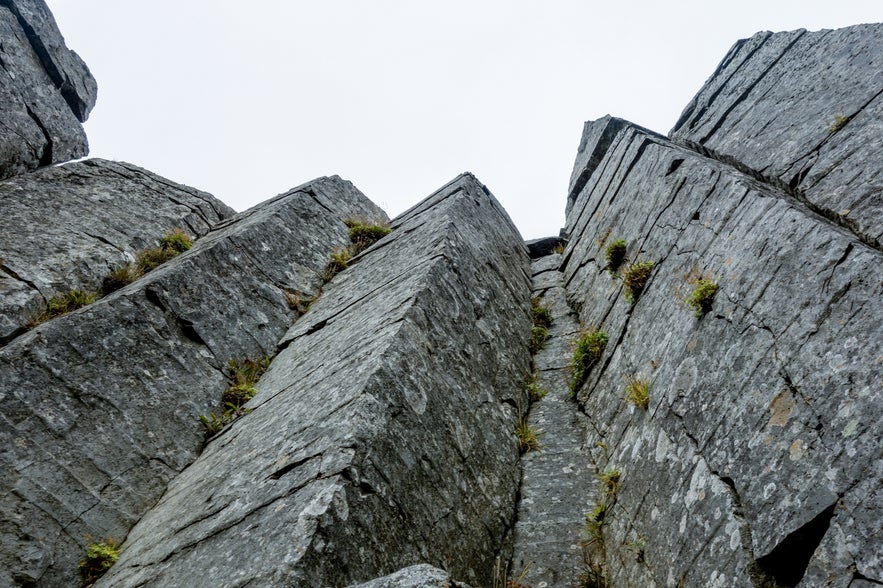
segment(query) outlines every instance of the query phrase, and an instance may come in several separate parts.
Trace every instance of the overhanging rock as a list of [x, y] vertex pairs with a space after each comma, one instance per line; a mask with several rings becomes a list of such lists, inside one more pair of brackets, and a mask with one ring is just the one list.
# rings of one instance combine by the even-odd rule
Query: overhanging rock
[[669, 135], [675, 142], [684, 143], [779, 185], [834, 222], [845, 227], [879, 250], [883, 244], [883, 170], [879, 164], [883, 145], [883, 24], [871, 24], [814, 32], [802, 30], [779, 33], [762, 32], [736, 44], [686, 109]]
[[0, 65], [0, 117], [4, 128], [0, 136], [0, 179], [23, 173], [40, 167], [85, 156], [88, 152], [87, 139], [80, 123], [85, 121], [96, 99], [97, 89], [95, 81], [78, 55], [66, 47], [52, 15], [42, 0], [1, 0], [0, 5]]
[[93, 292], [99, 290], [103, 280], [111, 271], [132, 261], [139, 250], [156, 246], [163, 234], [174, 228], [181, 228], [194, 237], [201, 237], [220, 221], [233, 216], [236, 212], [208, 194], [173, 182], [130, 164], [94, 159], [43, 169], [0, 182], [0, 305], [0, 346], [26, 330], [29, 319], [38, 315], [45, 309], [47, 300], [59, 293], [76, 289]]
[[[602, 326], [611, 341], [577, 397], [598, 431], [596, 460], [622, 475], [602, 527], [612, 585], [696, 585], [761, 586], [771, 579], [782, 585], [848, 585], [856, 572], [866, 578], [883, 578], [879, 549], [879, 513], [882, 507], [879, 432], [883, 427], [883, 412], [879, 401], [881, 342], [883, 338], [883, 254], [778, 189], [632, 125], [623, 123], [577, 196], [568, 219], [569, 244], [564, 267], [569, 298], [587, 329]], [[615, 239], [627, 239], [629, 260], [656, 262], [648, 282], [633, 306], [622, 296], [623, 280], [605, 270], [604, 247]], [[698, 319], [685, 302], [701, 276], [720, 284], [710, 312]], [[650, 406], [646, 412], [625, 402], [625, 378], [634, 376], [651, 383]]]
[[0, 469], [0, 585], [74, 585], [78, 578], [77, 564], [89, 543], [112, 537], [122, 539], [141, 515], [159, 499], [170, 480], [198, 456], [204, 443], [200, 416], [219, 409], [221, 395], [227, 383], [226, 366], [230, 360], [271, 356], [295, 314], [287, 305], [285, 289], [316, 293], [331, 250], [349, 243], [345, 218], [385, 218], [385, 214], [347, 182], [333, 176], [307, 184], [235, 216], [195, 243], [192, 249], [128, 286], [76, 312], [47, 322], [0, 349], [0, 397], [4, 403], [0, 423]]
[[465, 174], [393, 222], [394, 231], [360, 256], [328, 285], [323, 295], [282, 340], [284, 347], [260, 382], [250, 412], [209, 444], [201, 456], [175, 480], [159, 503], [131, 531], [118, 562], [98, 586], [245, 585], [342, 586], [378, 577], [419, 561], [445, 567], [454, 577], [476, 585], [490, 585], [496, 555], [514, 514], [518, 476], [518, 450], [514, 435], [515, 405], [524, 401], [523, 380], [529, 369], [528, 334], [530, 330], [528, 256], [519, 234], [497, 202], [475, 178]]

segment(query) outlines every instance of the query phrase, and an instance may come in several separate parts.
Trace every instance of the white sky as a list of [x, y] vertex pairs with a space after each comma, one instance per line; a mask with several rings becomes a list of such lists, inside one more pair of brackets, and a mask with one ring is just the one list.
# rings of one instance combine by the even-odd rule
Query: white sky
[[175, 180], [210, 192], [239, 211], [317, 176], [337, 174], [351, 181], [393, 217], [463, 171], [472, 171], [492, 190], [527, 239], [556, 234], [563, 223], [566, 189], [584, 121], [611, 113], [665, 134], [734, 42], [761, 30], [821, 29], [883, 20], [883, 0], [658, 0], [582, 1], [470, 0], [288, 0], [47, 0], [67, 41], [86, 61], [99, 84], [99, 100], [86, 126], [93, 156], [128, 161]]

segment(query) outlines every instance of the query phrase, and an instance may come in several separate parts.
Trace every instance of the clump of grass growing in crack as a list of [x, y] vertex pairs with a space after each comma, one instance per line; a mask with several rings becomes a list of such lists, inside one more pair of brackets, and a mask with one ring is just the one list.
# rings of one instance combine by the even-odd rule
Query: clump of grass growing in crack
[[577, 577], [576, 584], [576, 588], [608, 588], [609, 585], [606, 573], [603, 566], [592, 562], [586, 559], [580, 572]]
[[570, 385], [571, 393], [574, 397], [585, 381], [591, 368], [599, 361], [609, 340], [607, 333], [600, 329], [589, 332], [585, 332], [576, 340], [571, 367], [572, 371]]
[[85, 556], [79, 563], [79, 568], [82, 581], [81, 587], [86, 588], [90, 587], [111, 568], [118, 559], [120, 552], [120, 546], [114, 539], [110, 538], [106, 541], [101, 543], [93, 543], [89, 545]]
[[191, 248], [193, 243], [192, 238], [179, 227], [166, 233], [160, 240], [160, 246], [141, 250], [136, 254], [135, 262], [115, 269], [104, 278], [101, 290], [103, 296], [120, 289], [136, 280], [146, 273], [156, 268]]
[[711, 312], [713, 301], [719, 288], [719, 283], [709, 279], [701, 278], [697, 280], [695, 288], [685, 301], [687, 305], [694, 309], [694, 316], [701, 319], [706, 313]]
[[531, 330], [531, 338], [529, 344], [529, 350], [532, 355], [543, 349], [548, 338], [548, 331], [544, 326], [534, 325]]
[[346, 248], [336, 248], [331, 254], [330, 259], [325, 269], [324, 278], [326, 282], [330, 281], [336, 274], [348, 267], [348, 264], [351, 257], [350, 251]]
[[93, 303], [97, 294], [75, 289], [67, 292], [62, 292], [58, 293], [47, 301], [46, 308], [38, 315], [29, 321], [29, 326], [32, 328], [52, 319], [69, 313]]
[[620, 482], [621, 472], [617, 469], [609, 469], [598, 475], [607, 498], [611, 498], [615, 496], [618, 490], [619, 480]]
[[645, 410], [648, 408], [650, 399], [650, 384], [648, 380], [642, 379], [634, 375], [626, 376], [626, 400], [637, 407]]
[[541, 433], [529, 425], [526, 415], [522, 415], [517, 421], [515, 432], [519, 445], [519, 449], [522, 454], [530, 451], [540, 450], [539, 437]]
[[615, 273], [622, 265], [626, 258], [627, 246], [627, 241], [623, 239], [618, 239], [607, 245], [605, 252], [605, 259], [607, 264], [607, 268], [611, 273]]
[[380, 222], [362, 221], [354, 219], [349, 219], [344, 222], [349, 228], [349, 236], [352, 246], [351, 252], [353, 256], [358, 254], [365, 250], [385, 236], [391, 233], [392, 229], [384, 223]]
[[225, 408], [221, 414], [210, 413], [199, 417], [204, 427], [206, 440], [210, 439], [228, 424], [250, 411], [243, 406], [257, 394], [256, 386], [257, 382], [269, 366], [271, 360], [267, 357], [257, 360], [231, 360], [228, 365], [232, 382], [222, 395], [222, 402]]
[[287, 304], [291, 310], [297, 311], [301, 315], [306, 313], [312, 304], [319, 298], [320, 294], [316, 294], [311, 296], [303, 292], [288, 290], [283, 290], [284, 296]]
[[654, 261], [644, 261], [630, 264], [625, 270], [623, 274], [623, 281], [626, 300], [629, 304], [634, 304], [644, 289], [654, 266]]
[[534, 297], [531, 302], [531, 317], [534, 325], [544, 327], [548, 329], [553, 325], [553, 318], [550, 309], [542, 305], [539, 297]]
[[606, 502], [601, 502], [596, 505], [592, 511], [586, 515], [586, 529], [591, 540], [596, 541], [602, 541], [602, 530], [607, 512], [607, 506]]
[[841, 130], [849, 121], [849, 117], [838, 115], [834, 117], [834, 120], [828, 129], [831, 134], [835, 133]]
[[539, 386], [536, 373], [533, 373], [528, 379], [525, 385], [525, 388], [528, 394], [529, 400], [532, 403], [543, 399], [547, 395], [547, 391], [543, 389]]

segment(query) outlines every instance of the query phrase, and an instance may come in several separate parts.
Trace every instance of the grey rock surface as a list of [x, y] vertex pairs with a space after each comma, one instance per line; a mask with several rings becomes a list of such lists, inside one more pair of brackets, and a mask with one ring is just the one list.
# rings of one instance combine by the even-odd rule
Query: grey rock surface
[[883, 45], [883, 24], [870, 24], [808, 33], [804, 30], [779, 33], [762, 32], [736, 43], [678, 120], [670, 134], [671, 138], [778, 184], [815, 210], [879, 249], [883, 238]]
[[97, 86], [87, 68], [77, 54], [67, 48], [52, 15], [42, 0], [4, 0], [0, 6], [0, 76], [0, 179], [23, 173], [40, 167], [85, 156], [88, 152], [87, 139], [80, 123], [85, 121], [96, 100]]
[[119, 561], [97, 586], [246, 585], [343, 586], [368, 581], [419, 561], [446, 568], [454, 577], [475, 585], [490, 585], [494, 560], [514, 514], [518, 475], [518, 452], [514, 432], [514, 406], [523, 399], [522, 381], [528, 370], [529, 296], [528, 255], [519, 235], [498, 203], [474, 177], [464, 174], [394, 221], [392, 233], [354, 259], [283, 338], [283, 348], [259, 383], [250, 411], [209, 444], [199, 459], [173, 481], [165, 495], [128, 535]]
[[571, 343], [581, 330], [576, 317], [566, 302], [562, 275], [557, 268], [562, 256], [553, 254], [533, 262], [533, 294], [554, 318], [545, 347], [534, 355], [538, 386], [547, 393], [544, 398], [533, 403], [528, 414], [528, 424], [540, 433], [541, 450], [525, 453], [522, 457], [521, 495], [513, 539], [514, 547], [509, 576], [524, 585], [551, 588], [567, 588], [574, 586], [584, 567], [584, 545], [588, 541], [585, 518], [597, 502], [598, 475], [588, 443], [594, 442], [588, 418], [578, 410], [577, 402], [570, 398], [569, 371], [572, 355]]
[[[76, 312], [48, 321], [0, 349], [0, 398], [3, 404], [0, 428], [0, 586], [77, 586], [77, 564], [89, 543], [112, 537], [119, 540], [162, 495], [168, 483], [203, 451], [203, 428], [198, 417], [220, 409], [221, 394], [230, 382], [226, 366], [230, 360], [275, 355], [277, 343], [296, 316], [285, 299], [286, 289], [315, 293], [332, 249], [348, 243], [348, 229], [343, 220], [350, 217], [385, 218], [384, 214], [349, 183], [335, 177], [316, 180], [237, 215], [195, 243], [192, 249], [154, 270], [128, 286]], [[193, 195], [186, 212], [195, 219], [203, 218], [189, 207], [210, 204]]]
[[[578, 396], [596, 432], [595, 462], [621, 471], [620, 486], [603, 528], [607, 567], [614, 585], [759, 586], [771, 579], [785, 586], [847, 586], [855, 578], [883, 580], [880, 535], [883, 409], [881, 403], [883, 255], [844, 228], [815, 213], [788, 194], [719, 162], [625, 123], [577, 197], [566, 225], [572, 240], [565, 251], [564, 272], [568, 298], [584, 325], [604, 327], [611, 341]], [[633, 306], [622, 295], [622, 279], [605, 271], [604, 244], [615, 238], [627, 239], [629, 259], [656, 262], [648, 284]], [[697, 319], [685, 302], [700, 275], [718, 282], [720, 287], [709, 313]], [[625, 376], [636, 376], [651, 382], [649, 411], [625, 402]]]
[[426, 564], [418, 564], [401, 570], [390, 575], [357, 585], [352, 585], [348, 588], [469, 588], [469, 586], [452, 580], [449, 574], [443, 570]]
[[173, 182], [130, 164], [94, 159], [43, 169], [0, 182], [0, 303], [0, 346], [23, 332], [30, 318], [39, 315], [45, 308], [47, 300], [59, 293], [75, 289], [96, 292], [109, 272], [133, 260], [139, 250], [157, 246], [160, 238], [172, 228], [181, 228], [195, 238], [203, 236], [220, 221], [236, 213], [209, 194]]

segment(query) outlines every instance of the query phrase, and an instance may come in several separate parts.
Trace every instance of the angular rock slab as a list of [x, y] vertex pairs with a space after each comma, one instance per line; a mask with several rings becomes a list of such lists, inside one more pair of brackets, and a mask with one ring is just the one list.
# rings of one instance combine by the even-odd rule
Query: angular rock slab
[[[786, 194], [718, 162], [627, 124], [615, 137], [576, 200], [566, 227], [572, 239], [565, 252], [564, 270], [569, 299], [586, 327], [603, 326], [611, 340], [578, 396], [598, 432], [595, 460], [622, 473], [617, 496], [603, 527], [608, 564], [614, 585], [704, 585], [712, 580], [728, 586], [754, 586], [765, 577], [790, 586], [822, 576], [834, 586], [847, 586], [855, 571], [867, 578], [883, 578], [879, 553], [879, 529], [881, 462], [880, 344], [883, 339], [883, 255]], [[617, 238], [627, 239], [629, 259], [652, 260], [656, 265], [637, 303], [629, 306], [622, 293], [622, 281], [605, 270], [604, 245]], [[700, 274], [721, 284], [710, 313], [698, 320], [685, 302]], [[646, 412], [625, 402], [625, 377], [635, 375], [651, 382], [650, 407]]]
[[5, 0], [0, 5], [0, 77], [0, 161], [0, 179], [20, 174], [37, 168], [85, 156], [88, 152], [86, 136], [80, 123], [85, 121], [96, 100], [97, 89], [96, 82], [78, 55], [68, 49], [46, 4], [41, 0]]
[[58, 293], [76, 289], [96, 292], [111, 271], [133, 260], [139, 250], [157, 246], [162, 235], [173, 228], [181, 228], [194, 237], [201, 237], [220, 221], [233, 216], [236, 212], [209, 194], [178, 184], [130, 164], [94, 159], [44, 169], [0, 182], [0, 305], [0, 344], [6, 343], [24, 331], [30, 317], [35, 317], [45, 309], [46, 301]]
[[669, 136], [677, 142], [695, 146], [742, 169], [776, 181], [782, 187], [789, 189], [816, 211], [854, 232], [863, 240], [879, 249], [883, 243], [883, 40], [883, 24], [870, 24], [817, 32], [797, 31], [778, 33], [763, 32], [736, 43], [681, 116]]
[[452, 580], [449, 574], [445, 571], [426, 564], [418, 564], [401, 570], [392, 574], [364, 583], [350, 586], [349, 588], [469, 588], [469, 586]]
[[528, 370], [529, 296], [528, 255], [519, 235], [500, 205], [472, 175], [463, 175], [393, 222], [393, 232], [358, 257], [326, 287], [325, 293], [284, 337], [282, 350], [259, 383], [257, 396], [247, 405], [253, 410], [210, 443], [199, 459], [174, 480], [163, 498], [128, 535], [120, 559], [98, 586], [162, 586], [167, 584], [341, 586], [367, 581], [419, 561], [445, 567], [457, 579], [490, 586], [495, 556], [514, 514], [519, 455], [514, 435], [514, 405], [523, 398], [522, 381]]
[[229, 383], [226, 368], [230, 360], [275, 355], [276, 345], [294, 319], [283, 290], [315, 292], [332, 249], [348, 243], [348, 229], [343, 220], [351, 217], [384, 218], [384, 214], [349, 183], [335, 177], [314, 181], [246, 211], [196, 242], [193, 248], [130, 285], [74, 313], [47, 322], [0, 349], [0, 397], [3, 406], [0, 423], [0, 586], [77, 585], [77, 565], [89, 543], [113, 537], [119, 540], [162, 495], [168, 482], [199, 455], [204, 444], [200, 415], [221, 411], [221, 394]]

